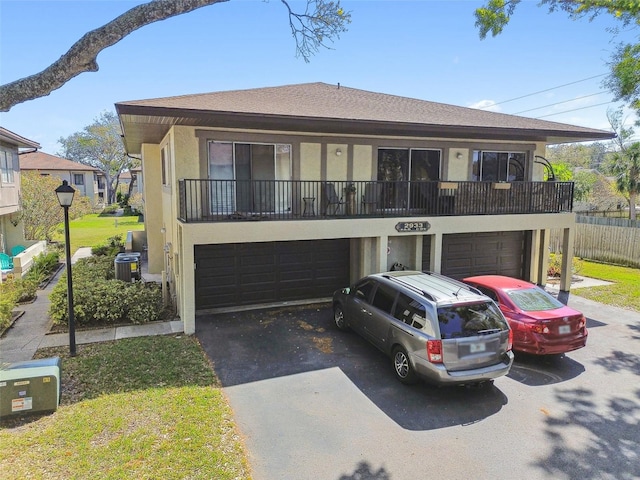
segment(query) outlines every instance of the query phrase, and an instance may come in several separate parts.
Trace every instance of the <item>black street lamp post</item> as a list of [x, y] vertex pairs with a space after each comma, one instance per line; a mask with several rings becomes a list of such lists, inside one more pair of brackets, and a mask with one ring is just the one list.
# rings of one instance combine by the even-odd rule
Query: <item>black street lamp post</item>
[[66, 264], [67, 274], [68, 319], [69, 325], [69, 338], [70, 356], [76, 356], [75, 326], [73, 298], [73, 293], [70, 244], [69, 223], [69, 207], [71, 206], [75, 192], [74, 188], [70, 186], [65, 179], [62, 184], [55, 190], [58, 200], [64, 211], [65, 235]]

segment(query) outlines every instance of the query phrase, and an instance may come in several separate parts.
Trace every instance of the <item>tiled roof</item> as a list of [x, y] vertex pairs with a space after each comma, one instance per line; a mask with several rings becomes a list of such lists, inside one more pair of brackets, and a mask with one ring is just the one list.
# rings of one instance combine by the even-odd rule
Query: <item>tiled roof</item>
[[42, 152], [34, 152], [20, 155], [19, 158], [21, 170], [51, 170], [74, 171], [100, 171], [98, 169], [66, 159]]

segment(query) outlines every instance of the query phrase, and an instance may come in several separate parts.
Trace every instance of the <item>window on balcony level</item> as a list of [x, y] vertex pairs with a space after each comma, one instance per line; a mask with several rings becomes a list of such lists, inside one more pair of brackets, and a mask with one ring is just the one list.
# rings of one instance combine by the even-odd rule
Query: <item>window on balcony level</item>
[[257, 212], [288, 211], [291, 203], [291, 193], [289, 185], [278, 180], [291, 180], [291, 144], [272, 144], [210, 141], [208, 145], [209, 169], [210, 180], [227, 181], [213, 183], [212, 207], [213, 211], [238, 212]]
[[525, 168], [526, 154], [522, 152], [473, 151], [473, 156], [472, 179], [476, 181], [503, 182], [524, 181], [525, 177]]
[[15, 153], [9, 150], [3, 149], [5, 148], [0, 148], [0, 178], [2, 183], [10, 184], [14, 182], [14, 157]]

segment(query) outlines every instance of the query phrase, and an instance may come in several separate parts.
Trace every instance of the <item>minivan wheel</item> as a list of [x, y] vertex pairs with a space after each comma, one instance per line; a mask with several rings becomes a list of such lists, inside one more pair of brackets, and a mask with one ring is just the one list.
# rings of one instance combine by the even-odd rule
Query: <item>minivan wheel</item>
[[401, 347], [396, 347], [393, 352], [393, 362], [394, 372], [396, 376], [402, 383], [409, 384], [416, 383], [417, 379], [410, 362], [407, 352]]
[[334, 307], [334, 321], [337, 328], [341, 330], [347, 330], [348, 328], [346, 324], [346, 323], [343, 311], [342, 306], [338, 304], [337, 303]]

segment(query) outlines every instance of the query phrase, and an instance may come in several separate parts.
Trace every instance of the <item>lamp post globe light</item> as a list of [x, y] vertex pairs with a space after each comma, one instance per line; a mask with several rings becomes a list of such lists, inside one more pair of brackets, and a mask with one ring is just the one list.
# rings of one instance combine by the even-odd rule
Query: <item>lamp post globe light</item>
[[69, 338], [70, 356], [76, 356], [75, 326], [73, 298], [73, 289], [72, 278], [70, 245], [69, 224], [69, 207], [71, 206], [75, 192], [74, 188], [70, 186], [66, 180], [63, 180], [62, 184], [55, 190], [58, 200], [64, 211], [65, 237], [65, 248], [66, 258], [67, 280], [68, 314], [69, 330]]

